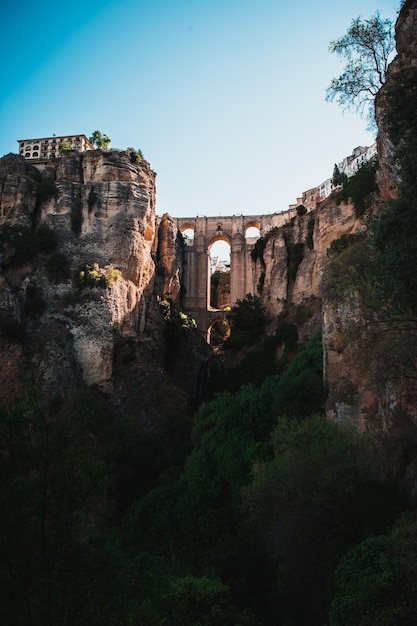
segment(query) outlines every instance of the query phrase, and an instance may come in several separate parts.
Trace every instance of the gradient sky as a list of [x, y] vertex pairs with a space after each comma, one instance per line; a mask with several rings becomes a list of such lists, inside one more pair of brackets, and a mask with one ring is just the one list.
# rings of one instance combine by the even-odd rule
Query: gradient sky
[[157, 214], [168, 212], [173, 216], [255, 214], [284, 211], [304, 191], [331, 176], [334, 164], [352, 152], [356, 145], [370, 145], [375, 139], [366, 129], [366, 122], [352, 114], [344, 114], [336, 104], [325, 103], [325, 91], [332, 78], [343, 72], [339, 60], [328, 52], [329, 41], [344, 34], [355, 16], [368, 18], [379, 9], [382, 17], [396, 20], [400, 0], [299, 1], [264, 0], [62, 0], [16, 0], [2, 5], [0, 35], [1, 67], [0, 92], [0, 155], [17, 151], [16, 140], [46, 136], [85, 133], [88, 137], [96, 128], [110, 136], [113, 148], [139, 147], [157, 174]]

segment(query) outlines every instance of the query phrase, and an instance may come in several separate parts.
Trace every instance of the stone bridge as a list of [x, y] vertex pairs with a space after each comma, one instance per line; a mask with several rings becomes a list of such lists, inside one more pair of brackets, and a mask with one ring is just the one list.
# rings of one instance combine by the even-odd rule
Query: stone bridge
[[258, 237], [247, 237], [248, 229], [254, 227], [258, 230], [259, 236], [263, 236], [274, 227], [279, 227], [290, 221], [296, 214], [296, 208], [284, 212], [265, 215], [252, 215], [248, 216], [238, 215], [213, 217], [173, 218], [181, 234], [191, 229], [195, 235], [191, 238], [186, 237], [184, 273], [181, 281], [185, 288], [185, 294], [183, 300], [183, 307], [186, 312], [196, 319], [198, 328], [208, 333], [215, 322], [226, 317], [225, 311], [211, 309], [210, 304], [210, 248], [217, 241], [224, 241], [230, 245], [230, 294], [231, 306], [248, 294], [257, 294], [256, 286], [255, 268], [250, 254], [253, 249]]

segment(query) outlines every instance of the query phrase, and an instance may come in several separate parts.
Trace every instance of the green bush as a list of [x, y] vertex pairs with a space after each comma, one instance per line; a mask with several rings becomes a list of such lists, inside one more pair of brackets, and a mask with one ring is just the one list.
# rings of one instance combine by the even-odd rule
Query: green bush
[[19, 262], [32, 261], [39, 252], [49, 254], [57, 247], [58, 241], [55, 233], [47, 224], [41, 224], [34, 230], [27, 226], [21, 225], [13, 225], [6, 223], [0, 226], [0, 245], [9, 244], [13, 245], [14, 251], [13, 260]]
[[80, 288], [89, 287], [106, 288], [111, 287], [114, 283], [121, 275], [120, 270], [115, 269], [112, 265], [108, 265], [103, 269], [96, 263], [91, 264], [85, 264], [78, 269], [74, 277], [75, 285]]
[[127, 151], [129, 152], [130, 158], [131, 163], [137, 163], [143, 160], [144, 158], [141, 149], [128, 148]]
[[297, 215], [300, 217], [306, 214], [307, 213], [307, 209], [304, 205], [300, 204], [302, 205], [298, 205], [296, 208]]
[[104, 276], [106, 287], [111, 287], [121, 276], [121, 271], [115, 268], [111, 265], [107, 265], [104, 269]]
[[166, 328], [169, 335], [174, 336], [179, 335], [185, 329], [189, 329], [193, 330], [197, 328], [197, 323], [192, 317], [178, 310], [174, 303], [170, 298], [166, 298], [159, 303], [166, 324]]
[[297, 344], [298, 338], [298, 333], [296, 325], [292, 323], [288, 322], [284, 322], [280, 324], [275, 332], [275, 337], [278, 343], [285, 345], [286, 349], [291, 350], [295, 348]]

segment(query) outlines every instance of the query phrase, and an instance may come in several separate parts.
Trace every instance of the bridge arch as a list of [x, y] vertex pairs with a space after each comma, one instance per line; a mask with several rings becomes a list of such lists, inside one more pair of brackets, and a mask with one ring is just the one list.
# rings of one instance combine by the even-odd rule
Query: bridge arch
[[226, 242], [229, 246], [231, 246], [231, 242], [230, 238], [227, 234], [221, 233], [222, 234], [217, 234], [212, 237], [208, 244], [208, 249], [210, 249], [212, 245], [218, 241], [222, 241]]
[[216, 241], [226, 241], [230, 246], [230, 302], [232, 307], [236, 304], [237, 300], [242, 299], [248, 294], [256, 295], [257, 288], [254, 262], [250, 256], [258, 237], [246, 237], [248, 228], [256, 228], [261, 236], [273, 228], [282, 226], [290, 221], [296, 214], [295, 209], [275, 214], [246, 216], [240, 215], [212, 217], [174, 218], [178, 229], [182, 232], [188, 229], [194, 230], [194, 240], [187, 239], [184, 253], [185, 259], [182, 281], [184, 288], [183, 309], [196, 320], [199, 328], [208, 332], [212, 327], [212, 314], [223, 313], [219, 311], [212, 311], [210, 307], [210, 267], [210, 248]]
[[261, 231], [262, 226], [262, 222], [260, 220], [256, 219], [253, 219], [245, 223], [245, 232], [250, 228], [255, 228], [259, 231]]
[[246, 240], [250, 239], [250, 240], [254, 241], [260, 238], [261, 234], [261, 230], [262, 226], [260, 222], [256, 220], [252, 220], [245, 225], [245, 236]]
[[216, 316], [209, 324], [207, 330], [207, 341], [211, 346], [216, 347], [220, 346], [223, 342], [229, 336], [230, 332], [230, 324], [224, 316]]
[[194, 223], [190, 222], [189, 223], [185, 222], [184, 223], [183, 222], [179, 228], [178, 228], [182, 234], [185, 230], [192, 230], [194, 233], [195, 227]]

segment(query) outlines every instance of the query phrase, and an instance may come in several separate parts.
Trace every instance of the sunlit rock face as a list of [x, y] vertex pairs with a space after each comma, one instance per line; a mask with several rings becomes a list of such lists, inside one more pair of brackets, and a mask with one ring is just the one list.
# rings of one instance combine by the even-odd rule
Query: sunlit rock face
[[[343, 202], [338, 204], [336, 192], [320, 204], [317, 209], [301, 216], [294, 217], [288, 225], [277, 229], [274, 235], [268, 238], [261, 261], [256, 262], [256, 280], [258, 284], [263, 272], [261, 299], [270, 319], [275, 318], [289, 309], [305, 308], [305, 319], [300, 323], [297, 319], [297, 324], [302, 337], [313, 334], [321, 325], [321, 280], [322, 272], [329, 260], [328, 251], [333, 241], [344, 235], [353, 234], [363, 229], [362, 221], [355, 217], [353, 205]], [[296, 270], [294, 266], [294, 246], [298, 246], [300, 261]]]
[[163, 287], [162, 292], [164, 297], [168, 297], [179, 305], [180, 291], [181, 286], [180, 279], [183, 253], [181, 239], [173, 220], [168, 214], [164, 214], [161, 219], [159, 224], [158, 235], [159, 270], [163, 277]]
[[[39, 227], [46, 225], [57, 241], [56, 249], [28, 255], [19, 246], [21, 232], [0, 239], [0, 402], [16, 399], [29, 382], [21, 379], [22, 371], [37, 377], [36, 384], [47, 400], [55, 406], [64, 403], [69, 390], [78, 389], [99, 393], [114, 416], [131, 417], [140, 438], [154, 437], [170, 450], [183, 445], [187, 430], [184, 426], [193, 386], [202, 358], [206, 358], [210, 350], [201, 334], [184, 331], [178, 344], [168, 339], [165, 321], [159, 303], [166, 293], [178, 305], [182, 256], [181, 241], [170, 217], [157, 218], [155, 214], [155, 175], [146, 161], [134, 162], [129, 152], [97, 150], [80, 154], [68, 153], [37, 170], [18, 155], [8, 155], [0, 160], [0, 226], [13, 225], [18, 228], [26, 227], [32, 238]], [[80, 284], [80, 272], [89, 268], [94, 278], [107, 277], [105, 281]]]
[[[44, 378], [48, 379], [54, 374], [64, 385], [77, 380], [105, 391], [111, 391], [115, 340], [125, 336], [135, 335], [145, 329], [153, 285], [155, 266], [151, 252], [155, 237], [155, 175], [146, 161], [132, 164], [129, 152], [93, 152], [64, 156], [51, 162], [40, 172], [17, 156], [9, 155], [0, 160], [1, 195], [0, 200], [1, 222], [32, 226], [46, 224], [56, 235], [59, 244], [54, 252], [64, 256], [69, 266], [68, 275], [49, 280], [47, 264], [51, 263], [50, 256], [40, 254], [23, 268], [19, 259], [13, 261], [13, 245], [7, 261], [7, 245], [3, 247], [2, 300], [7, 299], [6, 314], [20, 324], [25, 316], [24, 310], [30, 287], [35, 286], [44, 304], [42, 315], [25, 320], [26, 334], [33, 335], [33, 342], [41, 335], [44, 343], [40, 367]], [[97, 287], [93, 284], [82, 289], [75, 287], [74, 276], [85, 265], [96, 264], [102, 274], [108, 267], [117, 277], [111, 285]], [[61, 343], [66, 336], [66, 347], [64, 351], [53, 349], [57, 323], [60, 327]]]

